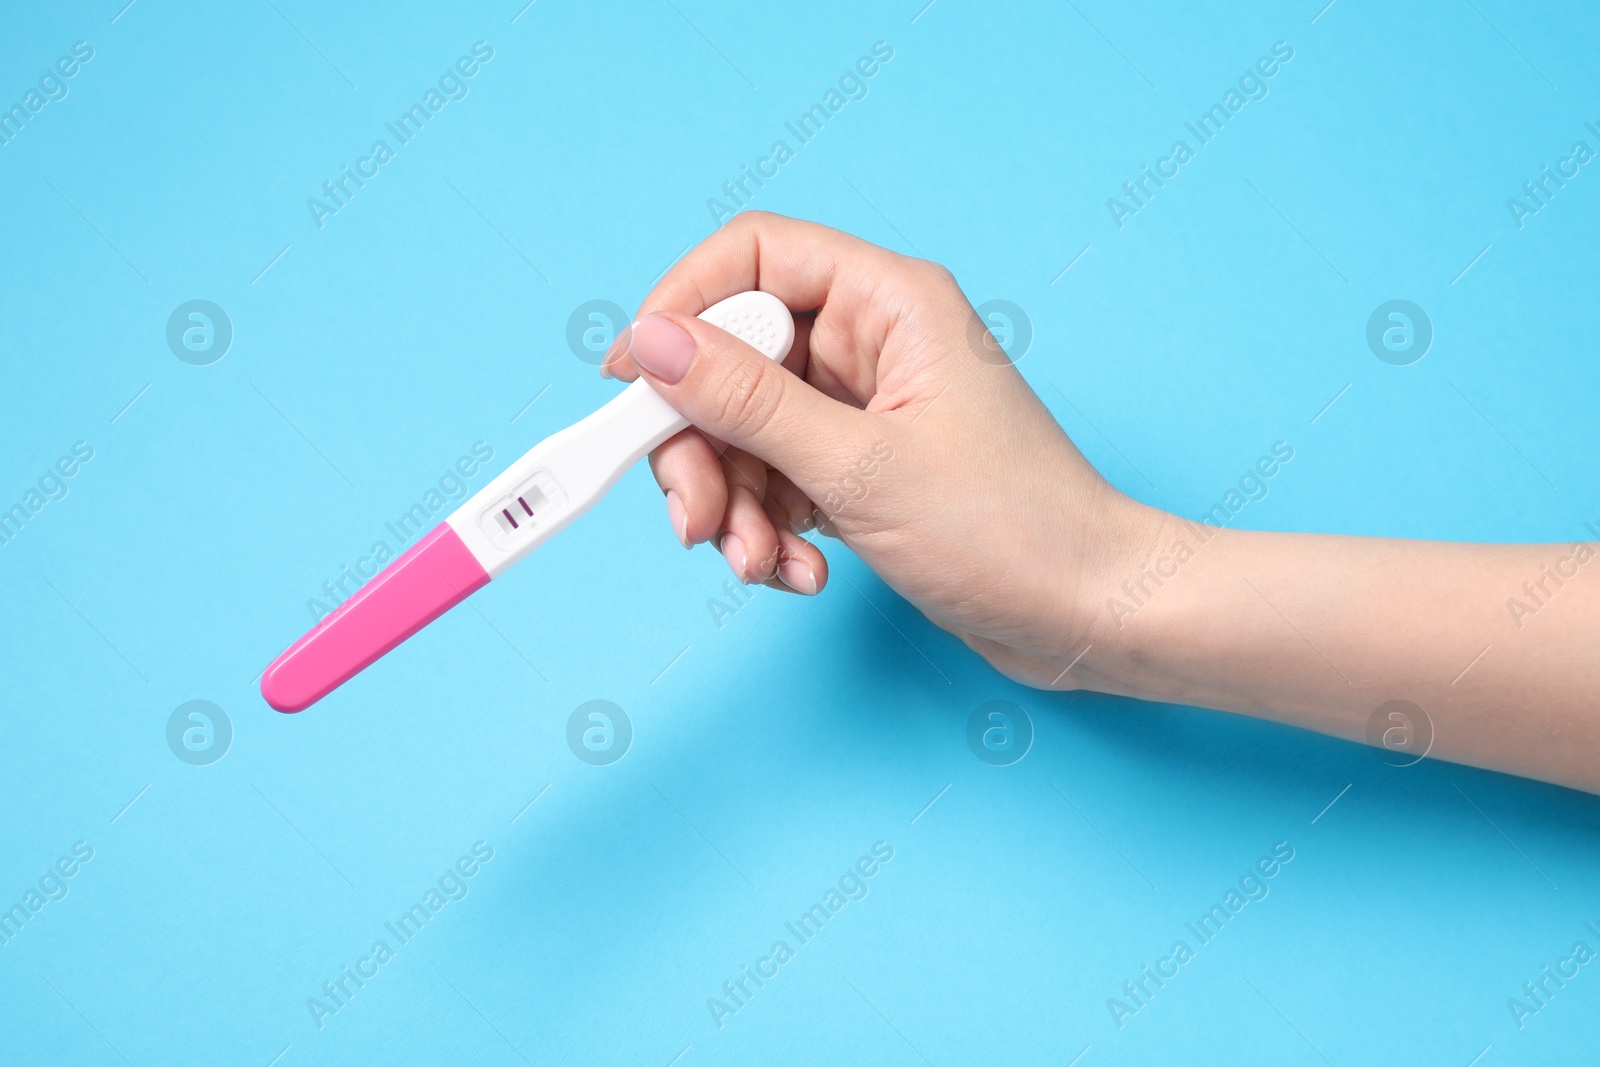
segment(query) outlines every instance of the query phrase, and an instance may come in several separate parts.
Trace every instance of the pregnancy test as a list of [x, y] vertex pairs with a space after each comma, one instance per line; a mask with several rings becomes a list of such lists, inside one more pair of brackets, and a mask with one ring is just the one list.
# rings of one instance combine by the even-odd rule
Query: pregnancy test
[[[641, 377], [592, 415], [542, 440], [273, 661], [261, 677], [261, 693], [269, 705], [281, 712], [296, 712], [310, 706], [529, 554], [590, 509], [633, 464], [690, 424]], [[784, 303], [767, 293], [751, 291], [722, 300], [698, 316], [746, 342], [771, 359], [781, 360], [790, 352], [795, 325]]]

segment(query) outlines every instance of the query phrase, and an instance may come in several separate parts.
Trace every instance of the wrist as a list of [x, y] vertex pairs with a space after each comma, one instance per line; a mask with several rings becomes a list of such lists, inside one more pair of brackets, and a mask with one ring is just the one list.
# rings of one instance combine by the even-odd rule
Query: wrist
[[1054, 649], [1064, 668], [1073, 663], [1069, 676], [1061, 679], [1053, 688], [1079, 688], [1121, 695], [1140, 695], [1157, 650], [1163, 642], [1156, 612], [1147, 610], [1174, 575], [1161, 576], [1173, 570], [1172, 545], [1186, 536], [1192, 545], [1194, 538], [1183, 519], [1125, 496], [1108, 485], [1100, 486], [1102, 496], [1087, 513], [1097, 516], [1076, 546], [1076, 582], [1065, 604], [1065, 615], [1051, 627], [1056, 635], [1069, 635], [1068, 646]]

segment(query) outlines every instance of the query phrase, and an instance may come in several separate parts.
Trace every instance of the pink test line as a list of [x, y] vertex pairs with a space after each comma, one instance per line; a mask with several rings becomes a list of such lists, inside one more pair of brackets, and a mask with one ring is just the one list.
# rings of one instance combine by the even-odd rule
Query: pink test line
[[313, 704], [488, 582], [490, 577], [449, 525], [443, 522], [372, 579], [329, 616], [280, 655], [261, 676], [261, 693], [269, 705], [281, 712], [297, 712]]

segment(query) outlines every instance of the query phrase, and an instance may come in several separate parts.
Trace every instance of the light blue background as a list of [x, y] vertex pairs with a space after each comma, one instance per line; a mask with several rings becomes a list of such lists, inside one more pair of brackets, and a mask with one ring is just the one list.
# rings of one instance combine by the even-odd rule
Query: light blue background
[[[816, 602], [760, 591], [719, 629], [708, 606], [727, 576], [714, 551], [676, 546], [648, 472], [637, 470], [582, 524], [314, 709], [282, 717], [259, 699], [256, 676], [311, 620], [305, 604], [480, 439], [496, 450], [490, 473], [615, 392], [565, 346], [567, 316], [590, 298], [633, 307], [674, 257], [713, 229], [706, 204], [881, 39], [895, 57], [755, 200], [951, 266], [974, 302], [1005, 298], [1026, 308], [1037, 334], [1020, 367], [1098, 468], [1139, 499], [1197, 516], [1279, 439], [1297, 451], [1241, 526], [1477, 540], [1574, 540], [1600, 518], [1594, 289], [1600, 165], [1592, 164], [1520, 231], [1504, 201], [1600, 122], [1593, 9], [1579, 4], [1175, 3], [1136, 12], [1102, 0], [1001, 9], [968, 0], [766, 7], [707, 0], [369, 5], [115, 1], [9, 14], [0, 41], [0, 102], [9, 105], [80, 39], [96, 56], [0, 154], [0, 503], [8, 506], [79, 439], [96, 455], [0, 554], [5, 742], [0, 748], [0, 903], [10, 905], [79, 839], [96, 855], [0, 954], [1, 1060], [23, 1063], [816, 1063], [1577, 1062], [1600, 1042], [1600, 964], [1591, 964], [1519, 1031], [1505, 1002], [1600, 923], [1599, 805], [1573, 792], [1433, 762], [1397, 771], [1362, 747], [1222, 714], [1018, 688], [927, 623], [837, 545], [827, 546], [838, 578]], [[317, 230], [304, 203], [480, 39], [495, 58], [346, 208]], [[1119, 1031], [1105, 1003], [1280, 840], [1297, 850], [1270, 888]], [[870, 887], [720, 1030], [707, 1001], [878, 840], [896, 850]], [[1281, 39], [1295, 59], [1121, 231], [1104, 204]], [[320, 1031], [305, 1005], [478, 840], [495, 859]], [[1002, 770], [978, 762], [963, 741], [968, 714], [993, 698], [1026, 708], [1038, 734], [1026, 759]], [[1425, 360], [1397, 369], [1366, 349], [1366, 316], [1393, 297], [1420, 303], [1437, 331]], [[571, 710], [600, 697], [626, 708], [637, 735], [621, 763], [586, 766], [563, 740]], [[168, 314], [195, 297], [228, 309], [236, 339], [220, 363], [190, 367], [166, 348]], [[226, 758], [197, 769], [167, 750], [166, 718], [191, 698], [219, 703], [236, 730]]]

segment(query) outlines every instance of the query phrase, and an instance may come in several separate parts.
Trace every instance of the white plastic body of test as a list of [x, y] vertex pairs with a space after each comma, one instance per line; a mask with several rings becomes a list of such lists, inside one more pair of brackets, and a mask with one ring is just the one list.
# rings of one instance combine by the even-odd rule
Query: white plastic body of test
[[[542, 440], [445, 520], [493, 580], [591, 508], [630, 467], [689, 423], [642, 378], [627, 386], [621, 394], [581, 421]], [[698, 317], [731, 333], [776, 361], [787, 356], [794, 338], [794, 322], [785, 304], [770, 294], [751, 291], [724, 299]]]

